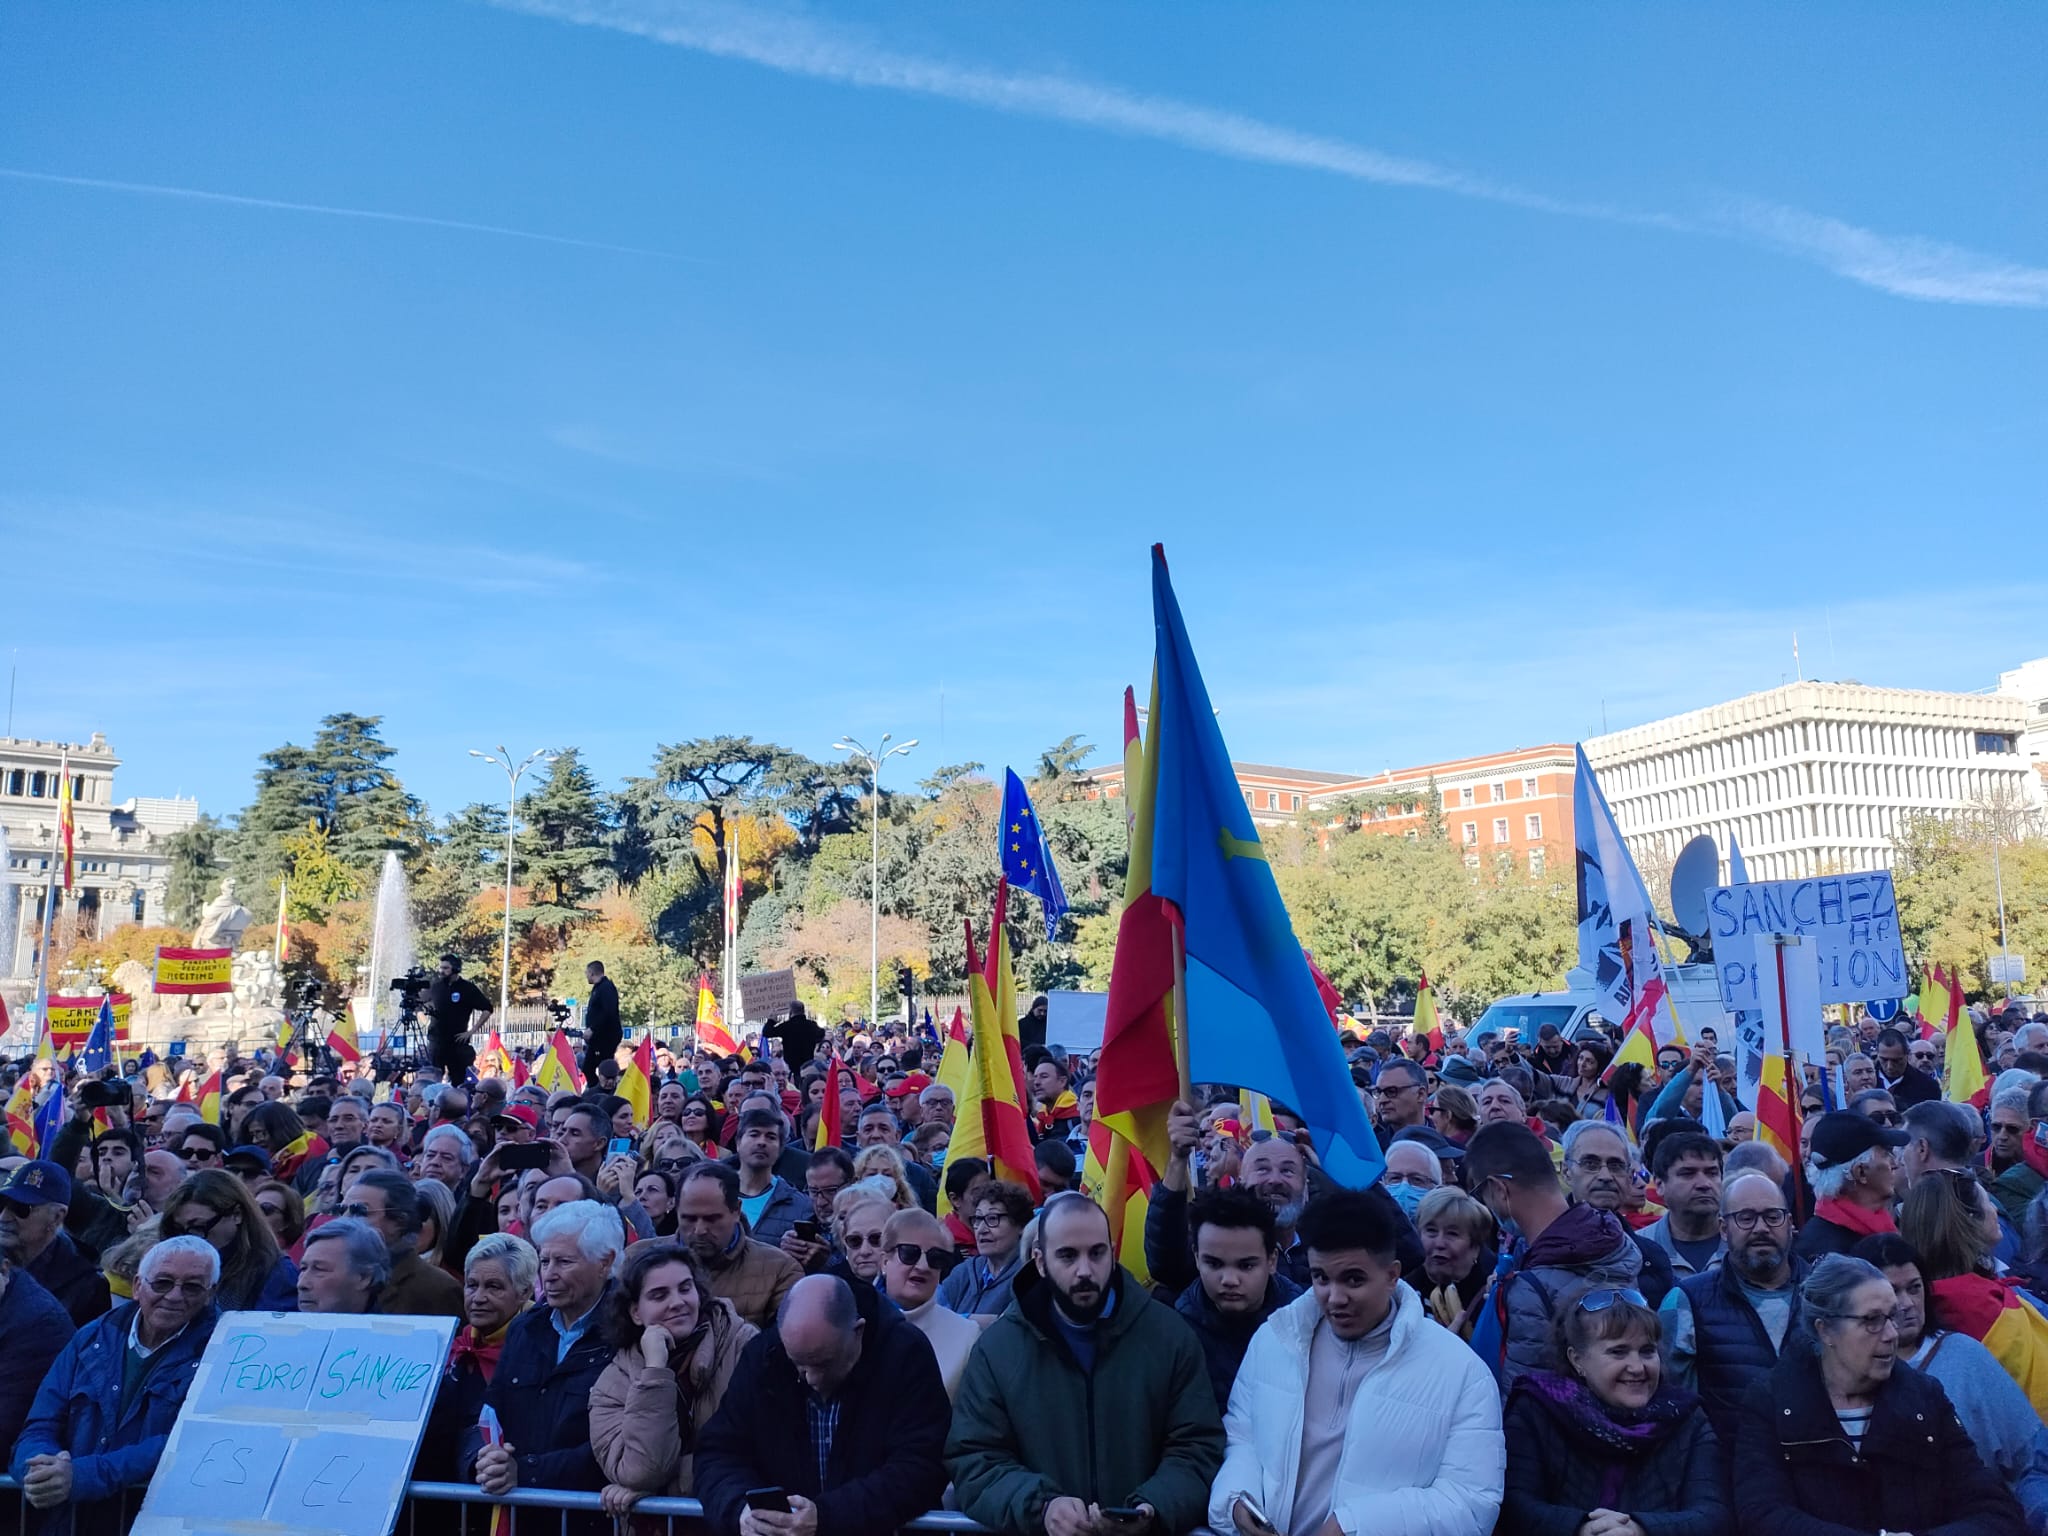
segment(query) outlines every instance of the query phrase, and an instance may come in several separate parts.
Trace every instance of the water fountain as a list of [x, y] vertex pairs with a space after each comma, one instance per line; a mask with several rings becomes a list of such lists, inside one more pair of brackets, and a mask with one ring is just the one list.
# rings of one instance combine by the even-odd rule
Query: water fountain
[[416, 937], [409, 901], [408, 881], [396, 852], [386, 852], [373, 903], [372, 937], [368, 976], [369, 986], [366, 1012], [373, 1027], [382, 1028], [384, 1019], [396, 1017], [396, 1006], [390, 990], [391, 980], [408, 972], [415, 962]]

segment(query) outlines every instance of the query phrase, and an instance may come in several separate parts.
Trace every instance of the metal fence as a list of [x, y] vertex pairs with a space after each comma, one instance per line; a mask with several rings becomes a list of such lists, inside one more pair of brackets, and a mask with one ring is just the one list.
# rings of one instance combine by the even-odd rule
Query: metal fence
[[[505, 1508], [509, 1518], [499, 1536], [567, 1536], [572, 1514], [605, 1518], [599, 1494], [592, 1492], [523, 1488], [504, 1495], [490, 1496], [473, 1484], [416, 1481], [409, 1484], [396, 1527], [405, 1536], [417, 1536], [423, 1511], [429, 1536], [445, 1536], [447, 1515], [433, 1505], [457, 1505], [457, 1536], [492, 1536], [493, 1508]], [[658, 1519], [666, 1536], [700, 1532], [704, 1517], [702, 1505], [696, 1499], [650, 1496], [637, 1501], [627, 1519], [636, 1532], [645, 1532]], [[974, 1536], [988, 1529], [957, 1512], [932, 1511], [900, 1528], [906, 1531], [954, 1536]], [[15, 1536], [27, 1536], [29, 1507], [16, 1480], [0, 1476], [0, 1513], [13, 1502]], [[125, 1532], [140, 1506], [143, 1489], [135, 1488], [122, 1490], [119, 1526]]]

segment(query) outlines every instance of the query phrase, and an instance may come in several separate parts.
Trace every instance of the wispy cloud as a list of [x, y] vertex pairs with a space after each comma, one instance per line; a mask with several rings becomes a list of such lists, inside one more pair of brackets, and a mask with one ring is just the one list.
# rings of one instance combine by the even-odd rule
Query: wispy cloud
[[1918, 237], [1883, 235], [1827, 216], [1750, 200], [1723, 200], [1691, 215], [1562, 199], [1447, 166], [1180, 100], [1056, 74], [1002, 71], [898, 52], [794, 14], [694, 0], [492, 0], [502, 8], [634, 35], [671, 46], [858, 88], [889, 90], [1148, 138], [1227, 158], [1314, 171], [1380, 185], [1437, 192], [1558, 215], [1736, 239], [1772, 248], [1879, 291], [1919, 300], [1979, 305], [2048, 307], [2048, 270]]
[[614, 253], [674, 260], [688, 259], [669, 252], [489, 224], [422, 215], [266, 198], [183, 187], [60, 174], [0, 166], [0, 178], [87, 189], [270, 210], [425, 227]]

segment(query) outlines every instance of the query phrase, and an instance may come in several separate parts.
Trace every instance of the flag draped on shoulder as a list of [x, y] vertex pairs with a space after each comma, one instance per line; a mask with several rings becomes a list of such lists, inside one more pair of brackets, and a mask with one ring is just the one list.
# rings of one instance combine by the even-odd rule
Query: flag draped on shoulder
[[653, 1040], [651, 1031], [643, 1031], [620, 1077], [617, 1091], [633, 1108], [634, 1125], [642, 1130], [648, 1127], [652, 1121], [654, 1063], [653, 1056]]
[[695, 1028], [696, 1047], [700, 1051], [726, 1057], [738, 1054], [738, 1045], [723, 1019], [719, 1003], [709, 975], [701, 972], [698, 984], [697, 1012]]
[[1678, 1034], [1676, 1017], [1666, 1002], [1667, 984], [1656, 937], [1657, 924], [1650, 898], [1581, 746], [1575, 747], [1574, 818], [1580, 966], [1592, 974], [1605, 1016], [1617, 1022], [1628, 1048], [1631, 1034], [1640, 1030], [1649, 1040], [1653, 1064], [1655, 1047], [1675, 1040]]
[[1309, 1127], [1325, 1171], [1341, 1185], [1367, 1185], [1380, 1178], [1385, 1162], [1286, 911], [1235, 774], [1172, 589], [1162, 547], [1153, 547], [1157, 704], [1148, 728], [1147, 756], [1153, 774], [1151, 892], [1167, 908], [1179, 951], [1177, 1012], [1185, 1022], [1189, 1077], [1195, 1081], [1236, 1082], [1293, 1109]]
[[552, 1034], [535, 1073], [535, 1081], [550, 1092], [563, 1091], [581, 1093], [585, 1087], [585, 1079], [576, 1061], [573, 1049], [564, 1031], [558, 1027]]
[[967, 926], [970, 1004], [973, 1018], [967, 1090], [958, 1103], [949, 1159], [973, 1155], [987, 1159], [996, 1177], [1025, 1186], [1036, 1204], [1040, 1195], [1027, 1115], [1020, 1039], [1017, 1032], [1016, 992], [1005, 929], [1007, 884], [998, 884], [994, 916], [985, 955], [977, 962], [971, 920]]
[[1043, 831], [1025, 786], [1013, 770], [1007, 769], [1000, 844], [1000, 866], [1006, 883], [1036, 895], [1042, 903], [1048, 943], [1055, 939], [1059, 917], [1068, 909], [1068, 902]]

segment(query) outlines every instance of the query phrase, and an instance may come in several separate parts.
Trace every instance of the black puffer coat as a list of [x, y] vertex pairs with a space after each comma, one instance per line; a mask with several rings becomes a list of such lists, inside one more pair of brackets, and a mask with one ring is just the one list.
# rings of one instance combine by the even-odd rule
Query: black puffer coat
[[1600, 1416], [1582, 1385], [1573, 1394], [1561, 1378], [1536, 1371], [1518, 1379], [1503, 1422], [1507, 1453], [1505, 1492], [1498, 1531], [1506, 1536], [1573, 1536], [1593, 1508], [1612, 1509], [1631, 1516], [1648, 1536], [1729, 1536], [1735, 1524], [1723, 1481], [1720, 1452], [1711, 1429], [1690, 1393], [1673, 1393], [1651, 1407], [1661, 1410], [1657, 1432], [1631, 1444], [1625, 1436], [1595, 1432], [1591, 1422]]

